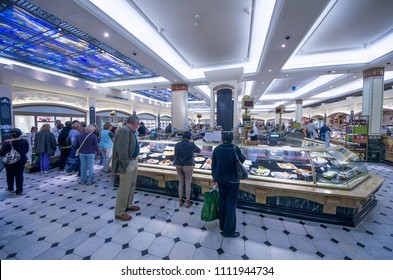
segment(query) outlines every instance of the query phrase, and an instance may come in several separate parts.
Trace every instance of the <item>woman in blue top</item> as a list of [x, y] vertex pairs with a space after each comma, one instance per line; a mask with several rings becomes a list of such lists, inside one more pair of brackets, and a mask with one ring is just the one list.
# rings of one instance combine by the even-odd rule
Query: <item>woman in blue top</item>
[[113, 141], [114, 133], [110, 130], [112, 129], [112, 125], [110, 122], [106, 122], [103, 127], [103, 129], [101, 132], [101, 139], [99, 144], [101, 149], [101, 153], [103, 157], [103, 171], [108, 173], [109, 172], [110, 172], [109, 168], [110, 162], [112, 158]]
[[79, 148], [80, 170], [80, 184], [84, 184], [91, 185], [95, 183], [94, 178], [94, 163], [95, 159], [99, 157], [99, 149], [98, 142], [96, 134], [94, 134], [95, 128], [93, 125], [88, 125], [85, 129], [85, 131], [77, 135], [73, 144], [77, 150]]

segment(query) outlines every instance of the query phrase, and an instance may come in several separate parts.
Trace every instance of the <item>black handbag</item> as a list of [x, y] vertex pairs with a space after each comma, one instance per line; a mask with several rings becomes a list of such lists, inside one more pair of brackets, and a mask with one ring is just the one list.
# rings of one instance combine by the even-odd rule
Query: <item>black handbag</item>
[[236, 159], [236, 169], [238, 181], [239, 180], [247, 179], [248, 177], [248, 173], [246, 169], [240, 161], [237, 154], [236, 148], [234, 145], [233, 147]]

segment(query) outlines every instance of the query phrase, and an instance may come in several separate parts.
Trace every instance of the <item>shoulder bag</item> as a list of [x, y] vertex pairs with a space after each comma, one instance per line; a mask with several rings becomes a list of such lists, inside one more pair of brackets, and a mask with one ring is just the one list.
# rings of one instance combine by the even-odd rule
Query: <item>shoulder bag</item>
[[81, 148], [87, 139], [92, 133], [89, 133], [86, 137], [81, 144], [77, 150], [76, 148], [75, 155], [77, 157], [79, 157], [79, 153]]
[[11, 149], [8, 153], [4, 156], [3, 161], [5, 164], [13, 164], [20, 160], [20, 155], [14, 148], [12, 144], [12, 141], [10, 141]]
[[244, 166], [243, 165], [240, 161], [237, 154], [236, 148], [235, 144], [233, 147], [236, 159], [236, 169], [238, 181], [239, 180], [247, 179], [248, 177], [248, 173]]

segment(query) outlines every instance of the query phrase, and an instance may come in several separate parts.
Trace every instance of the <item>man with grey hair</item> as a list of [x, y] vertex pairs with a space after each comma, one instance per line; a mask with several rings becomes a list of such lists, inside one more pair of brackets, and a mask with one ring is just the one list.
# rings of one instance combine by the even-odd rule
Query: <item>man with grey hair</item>
[[135, 115], [128, 117], [127, 123], [119, 129], [114, 140], [112, 162], [112, 168], [114, 173], [120, 176], [120, 181], [117, 193], [115, 212], [115, 218], [124, 221], [131, 220], [132, 216], [125, 212], [128, 211], [136, 211], [140, 210], [140, 206], [132, 205], [136, 184], [138, 168], [138, 161], [139, 147], [135, 133], [139, 125], [139, 118]]

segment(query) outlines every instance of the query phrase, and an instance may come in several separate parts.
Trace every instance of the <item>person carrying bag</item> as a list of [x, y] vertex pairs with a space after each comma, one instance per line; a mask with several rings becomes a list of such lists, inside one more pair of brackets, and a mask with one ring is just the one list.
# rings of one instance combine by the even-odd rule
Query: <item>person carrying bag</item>
[[89, 133], [85, 138], [79, 147], [79, 149], [78, 147], [75, 151], [75, 156], [78, 157], [79, 157], [80, 150], [84, 144], [87, 139], [92, 133]]
[[[213, 150], [212, 161], [212, 172], [213, 186], [218, 186], [219, 192], [219, 225], [222, 232], [221, 234], [225, 237], [237, 237], [241, 234], [236, 231], [236, 208], [240, 185], [240, 180], [246, 178], [244, 172], [247, 173], [241, 165], [245, 161], [246, 157], [241, 152], [240, 148], [232, 144], [233, 138], [233, 132], [222, 132], [222, 143]], [[241, 171], [237, 171], [239, 167]]]

